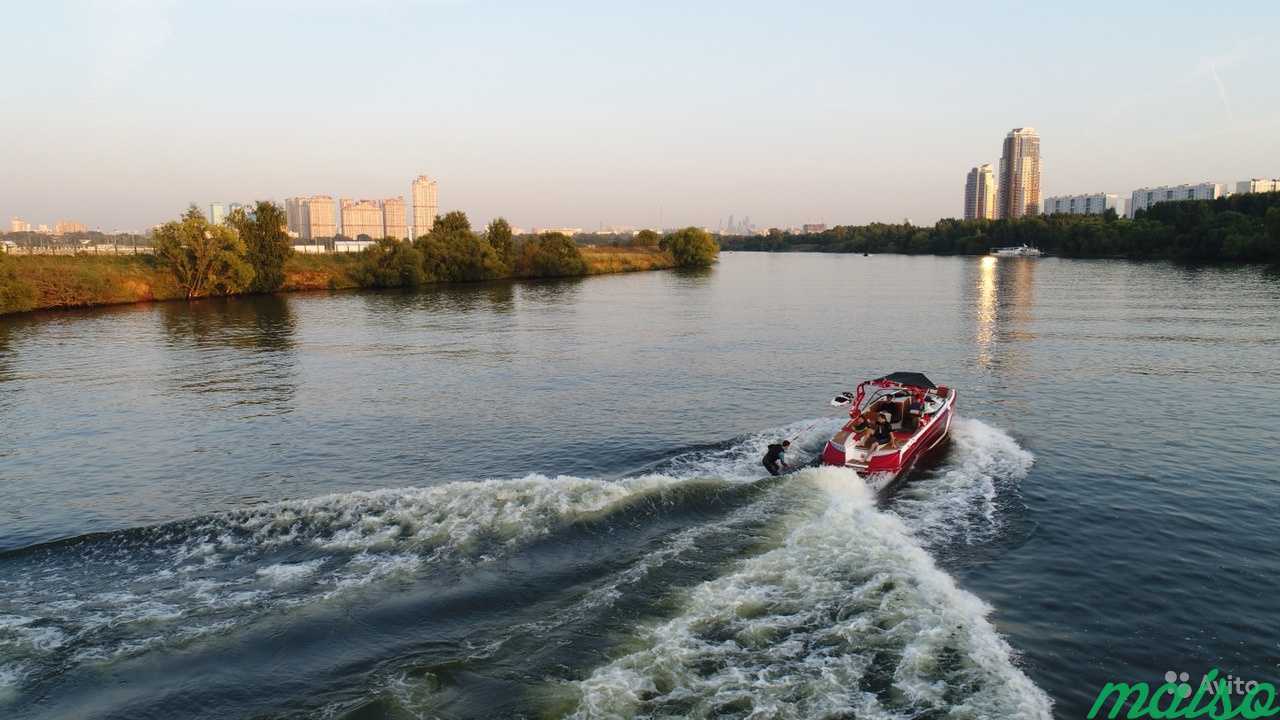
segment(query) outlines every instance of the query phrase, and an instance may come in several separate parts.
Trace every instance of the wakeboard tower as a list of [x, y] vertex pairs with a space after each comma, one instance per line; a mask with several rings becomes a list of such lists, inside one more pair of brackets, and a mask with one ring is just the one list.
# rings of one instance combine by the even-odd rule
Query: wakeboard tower
[[875, 492], [883, 491], [908, 473], [915, 463], [947, 439], [954, 412], [956, 392], [948, 387], [937, 386], [920, 372], [894, 372], [883, 377], [861, 383], [854, 392], [843, 392], [831, 401], [832, 406], [849, 408], [850, 420], [825, 445], [821, 458], [822, 465], [841, 466], [854, 469]]

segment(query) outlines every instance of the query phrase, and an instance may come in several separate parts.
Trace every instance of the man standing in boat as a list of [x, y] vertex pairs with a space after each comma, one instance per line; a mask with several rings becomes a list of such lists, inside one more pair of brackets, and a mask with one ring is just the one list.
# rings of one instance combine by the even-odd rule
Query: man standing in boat
[[770, 444], [762, 462], [764, 466], [773, 476], [777, 476], [781, 474], [782, 470], [787, 468], [784, 458], [784, 453], [790, 444], [790, 440], [784, 440], [780, 443]]

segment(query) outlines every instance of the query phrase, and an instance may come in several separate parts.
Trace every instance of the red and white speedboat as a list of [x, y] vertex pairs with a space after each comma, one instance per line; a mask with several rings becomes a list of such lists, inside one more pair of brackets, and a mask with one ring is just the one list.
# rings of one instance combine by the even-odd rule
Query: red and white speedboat
[[951, 388], [935, 386], [924, 374], [913, 372], [895, 372], [880, 378], [860, 383], [855, 393], [843, 393], [832, 401], [833, 405], [850, 407], [850, 419], [824, 448], [821, 460], [824, 464], [854, 468], [874, 491], [884, 490], [909, 471], [920, 458], [939, 446], [947, 439], [954, 412], [956, 394]]

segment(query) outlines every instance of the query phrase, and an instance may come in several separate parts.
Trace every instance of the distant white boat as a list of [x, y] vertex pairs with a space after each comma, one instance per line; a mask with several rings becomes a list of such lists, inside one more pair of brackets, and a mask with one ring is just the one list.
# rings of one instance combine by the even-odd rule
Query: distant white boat
[[1024, 244], [1020, 246], [993, 248], [990, 255], [1001, 257], [1039, 257], [1043, 255], [1042, 251], [1037, 248], [1031, 247]]

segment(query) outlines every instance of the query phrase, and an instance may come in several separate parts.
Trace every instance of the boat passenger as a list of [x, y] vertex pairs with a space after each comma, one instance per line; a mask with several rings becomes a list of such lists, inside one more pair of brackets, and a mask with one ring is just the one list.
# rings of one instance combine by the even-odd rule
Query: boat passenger
[[879, 420], [874, 429], [873, 438], [874, 443], [873, 452], [880, 449], [885, 448], [892, 449], [897, 447], [897, 442], [893, 435], [892, 429], [891, 416], [887, 413], [880, 413]]
[[780, 475], [782, 470], [787, 468], [784, 458], [784, 453], [790, 444], [789, 440], [784, 440], [780, 443], [769, 444], [767, 452], [762, 461], [763, 466], [774, 476]]

